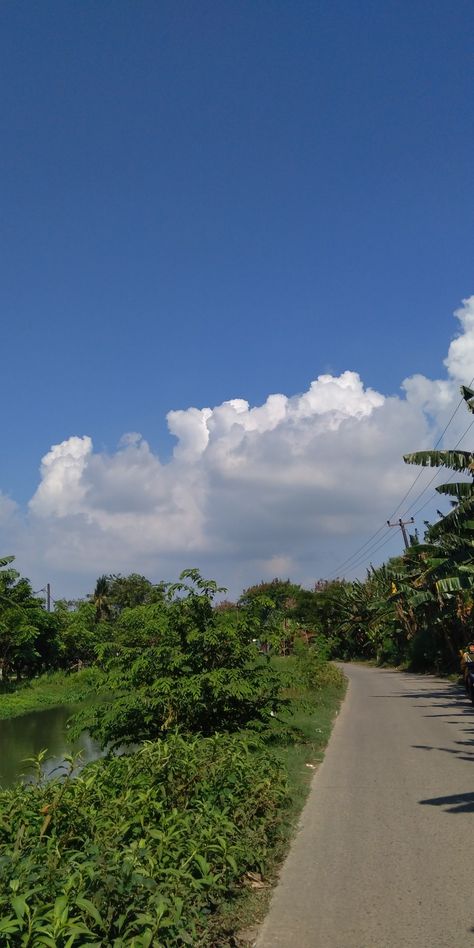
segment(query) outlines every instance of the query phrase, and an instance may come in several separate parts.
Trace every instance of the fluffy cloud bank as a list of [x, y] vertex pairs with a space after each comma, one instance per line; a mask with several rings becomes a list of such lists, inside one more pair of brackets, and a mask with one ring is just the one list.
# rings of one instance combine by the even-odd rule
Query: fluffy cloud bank
[[[243, 398], [233, 398], [217, 406], [170, 411], [167, 418], [170, 433], [176, 440], [173, 456], [164, 464], [139, 433], [126, 434], [113, 454], [95, 451], [90, 436], [73, 436], [50, 449], [41, 462], [41, 480], [25, 517], [15, 510], [13, 502], [0, 494], [0, 521], [19, 547], [31, 574], [39, 560], [44, 571], [59, 576], [69, 573], [90, 578], [101, 572], [141, 569], [156, 578], [173, 576], [186, 565], [200, 565], [204, 571], [227, 583], [233, 592], [246, 583], [279, 573], [306, 581], [328, 574], [388, 518], [412, 482], [415, 473], [400, 460], [405, 451], [433, 445], [459, 398], [459, 384], [468, 382], [474, 371], [474, 300], [471, 296], [456, 313], [462, 331], [451, 343], [445, 363], [448, 377], [435, 381], [417, 375], [402, 382], [402, 397], [389, 397], [365, 387], [357, 372], [319, 376], [302, 395], [271, 394], [263, 405], [252, 407]], [[450, 429], [450, 441], [461, 434], [469, 421], [461, 411]]]

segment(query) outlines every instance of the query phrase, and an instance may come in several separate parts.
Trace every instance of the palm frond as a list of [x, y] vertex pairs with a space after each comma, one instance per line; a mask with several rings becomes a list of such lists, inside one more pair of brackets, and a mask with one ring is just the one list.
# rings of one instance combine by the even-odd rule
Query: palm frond
[[467, 577], [459, 576], [451, 576], [438, 580], [435, 584], [436, 589], [439, 594], [450, 594], [455, 593], [472, 586], [472, 582], [469, 581]]
[[404, 455], [404, 459], [405, 463], [419, 465], [425, 467], [445, 467], [460, 472], [469, 471], [474, 474], [474, 456], [471, 452], [455, 450], [448, 450], [436, 451], [433, 450], [429, 451], [420, 451]]
[[461, 393], [463, 397], [466, 402], [468, 409], [472, 412], [474, 412], [474, 391], [467, 386], [461, 385]]
[[438, 493], [458, 498], [460, 500], [470, 496], [473, 494], [474, 486], [471, 482], [457, 482], [453, 483], [448, 483], [443, 485], [439, 485], [435, 488]]

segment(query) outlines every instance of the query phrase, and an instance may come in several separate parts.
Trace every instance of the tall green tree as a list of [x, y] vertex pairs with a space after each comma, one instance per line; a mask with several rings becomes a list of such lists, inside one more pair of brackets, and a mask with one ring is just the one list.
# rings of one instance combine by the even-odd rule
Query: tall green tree
[[12, 675], [31, 674], [44, 669], [49, 659], [54, 662], [58, 629], [54, 620], [46, 612], [41, 601], [34, 596], [29, 581], [21, 576], [12, 566], [15, 557], [9, 556], [0, 560], [0, 678], [5, 679]]
[[110, 623], [106, 621], [98, 621], [96, 605], [91, 601], [78, 602], [75, 608], [71, 610], [66, 602], [61, 601], [55, 604], [55, 616], [59, 624], [59, 636], [60, 662], [62, 667], [70, 669], [77, 668], [84, 664], [88, 665], [96, 662], [105, 642], [110, 641], [112, 633]]
[[97, 623], [110, 619], [112, 612], [110, 601], [110, 581], [108, 576], [102, 575], [97, 579], [94, 591], [90, 597], [95, 609], [95, 618]]
[[[197, 569], [182, 572], [180, 582], [169, 587], [166, 603], [125, 610], [120, 628], [123, 635], [128, 625], [129, 635], [115, 640], [109, 651], [109, 691], [114, 700], [96, 708], [86, 725], [104, 744], [130, 742], [163, 737], [171, 730], [205, 734], [249, 728], [260, 730], [270, 725], [273, 711], [279, 706], [279, 681], [266, 660], [259, 655], [253, 643], [257, 629], [255, 617], [250, 610], [217, 611], [213, 607], [213, 600], [220, 591], [214, 581], [203, 579]], [[148, 629], [145, 642], [136, 626], [132, 627], [135, 613], [139, 613], [139, 622]]]
[[114, 615], [118, 615], [125, 609], [163, 601], [166, 591], [166, 583], [154, 584], [142, 574], [132, 573], [126, 576], [118, 574], [113, 574], [107, 577], [108, 583], [107, 601]]

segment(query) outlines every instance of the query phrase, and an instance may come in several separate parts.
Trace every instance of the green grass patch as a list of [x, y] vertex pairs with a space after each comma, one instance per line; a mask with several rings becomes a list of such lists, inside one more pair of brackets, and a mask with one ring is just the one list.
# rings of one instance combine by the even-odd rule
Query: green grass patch
[[335, 716], [339, 708], [346, 686], [346, 680], [338, 675], [331, 680], [327, 680], [313, 690], [302, 684], [294, 696], [287, 715], [288, 723], [300, 731], [302, 739], [276, 747], [276, 755], [283, 765], [287, 776], [292, 805], [291, 809], [293, 817], [298, 817], [307, 795], [314, 769], [321, 760], [330, 736]]
[[93, 667], [74, 673], [68, 673], [60, 671], [46, 674], [38, 678], [13, 684], [4, 685], [4, 690], [0, 692], [0, 721], [55, 706], [76, 704], [85, 698], [98, 692], [103, 682], [103, 673], [97, 668]]

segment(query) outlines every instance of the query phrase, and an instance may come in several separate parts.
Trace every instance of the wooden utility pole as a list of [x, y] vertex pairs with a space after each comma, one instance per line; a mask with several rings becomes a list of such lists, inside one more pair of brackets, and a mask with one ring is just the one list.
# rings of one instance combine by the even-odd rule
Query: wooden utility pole
[[405, 545], [405, 549], [409, 549], [409, 542], [407, 532], [405, 528], [407, 524], [412, 524], [415, 522], [413, 516], [409, 521], [404, 521], [400, 518], [399, 520], [392, 524], [388, 519], [386, 524], [390, 527], [396, 527], [401, 529], [403, 536]]
[[49, 582], [48, 581], [46, 588], [46, 607], [48, 612], [51, 612], [51, 587]]

